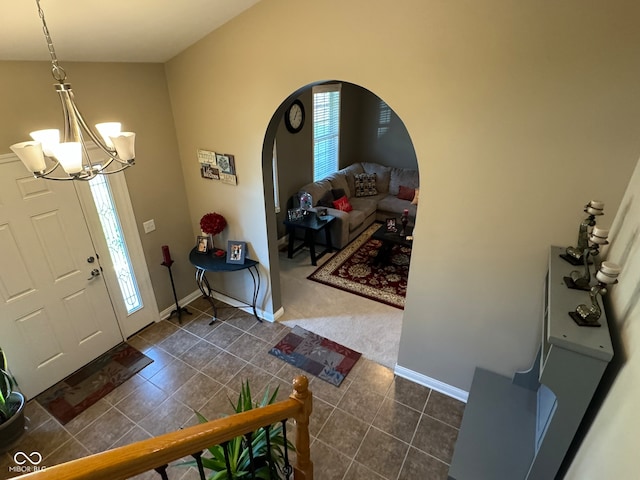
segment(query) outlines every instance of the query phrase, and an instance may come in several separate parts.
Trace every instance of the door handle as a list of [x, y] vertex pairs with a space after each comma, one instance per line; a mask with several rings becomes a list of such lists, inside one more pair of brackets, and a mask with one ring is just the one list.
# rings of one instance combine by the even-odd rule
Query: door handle
[[99, 269], [93, 269], [90, 273], [91, 275], [92, 276], [87, 279], [90, 280], [91, 280], [96, 277], [100, 276], [100, 272]]

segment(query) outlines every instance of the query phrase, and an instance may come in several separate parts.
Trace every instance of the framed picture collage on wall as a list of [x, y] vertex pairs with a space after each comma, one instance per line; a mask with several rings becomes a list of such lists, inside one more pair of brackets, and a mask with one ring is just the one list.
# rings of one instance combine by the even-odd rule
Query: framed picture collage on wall
[[228, 154], [222, 154], [206, 150], [198, 149], [197, 154], [198, 160], [200, 167], [201, 177], [210, 180], [219, 180], [226, 184], [237, 185], [237, 180], [234, 155]]

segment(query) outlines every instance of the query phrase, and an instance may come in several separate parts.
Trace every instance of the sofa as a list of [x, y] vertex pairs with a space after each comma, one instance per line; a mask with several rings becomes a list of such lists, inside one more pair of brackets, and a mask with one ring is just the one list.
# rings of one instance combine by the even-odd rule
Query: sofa
[[332, 247], [341, 249], [354, 239], [375, 221], [385, 222], [387, 218], [399, 218], [405, 209], [409, 211], [409, 217], [415, 219], [419, 195], [419, 178], [417, 170], [385, 166], [370, 162], [359, 162], [342, 169], [321, 180], [305, 185], [299, 190], [298, 197], [305, 191], [312, 196], [312, 210], [316, 211], [320, 208], [327, 208], [327, 213], [336, 217], [330, 228]]

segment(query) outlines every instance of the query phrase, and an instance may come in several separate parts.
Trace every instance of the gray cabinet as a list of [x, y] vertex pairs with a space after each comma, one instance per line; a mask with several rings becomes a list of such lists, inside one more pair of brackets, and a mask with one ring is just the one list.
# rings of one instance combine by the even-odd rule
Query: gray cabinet
[[582, 303], [589, 303], [588, 292], [567, 289], [562, 278], [577, 268], [558, 257], [565, 250], [560, 247], [550, 247], [548, 275], [545, 280], [541, 344], [531, 370], [520, 372], [509, 378], [478, 367], [475, 372], [449, 473], [450, 480], [552, 480], [557, 472], [607, 365], [614, 355], [605, 314], [600, 318], [601, 328], [579, 327], [567, 313]]

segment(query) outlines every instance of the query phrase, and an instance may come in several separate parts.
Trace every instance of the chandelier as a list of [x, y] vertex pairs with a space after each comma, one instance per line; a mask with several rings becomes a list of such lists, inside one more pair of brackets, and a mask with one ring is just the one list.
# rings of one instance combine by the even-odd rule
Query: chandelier
[[[58, 82], [54, 87], [61, 100], [64, 123], [64, 132], [61, 140], [60, 130], [54, 129], [39, 130], [29, 133], [33, 140], [15, 144], [10, 147], [34, 177], [52, 180], [90, 180], [99, 174], [117, 173], [133, 165], [135, 156], [135, 132], [121, 132], [121, 124], [117, 122], [100, 123], [95, 125], [98, 134], [88, 126], [76, 105], [71, 85], [66, 82], [66, 71], [59, 65], [53, 44], [39, 0], [35, 0], [51, 59], [53, 78]], [[109, 158], [92, 163], [88, 153], [87, 143], [90, 139]]]

